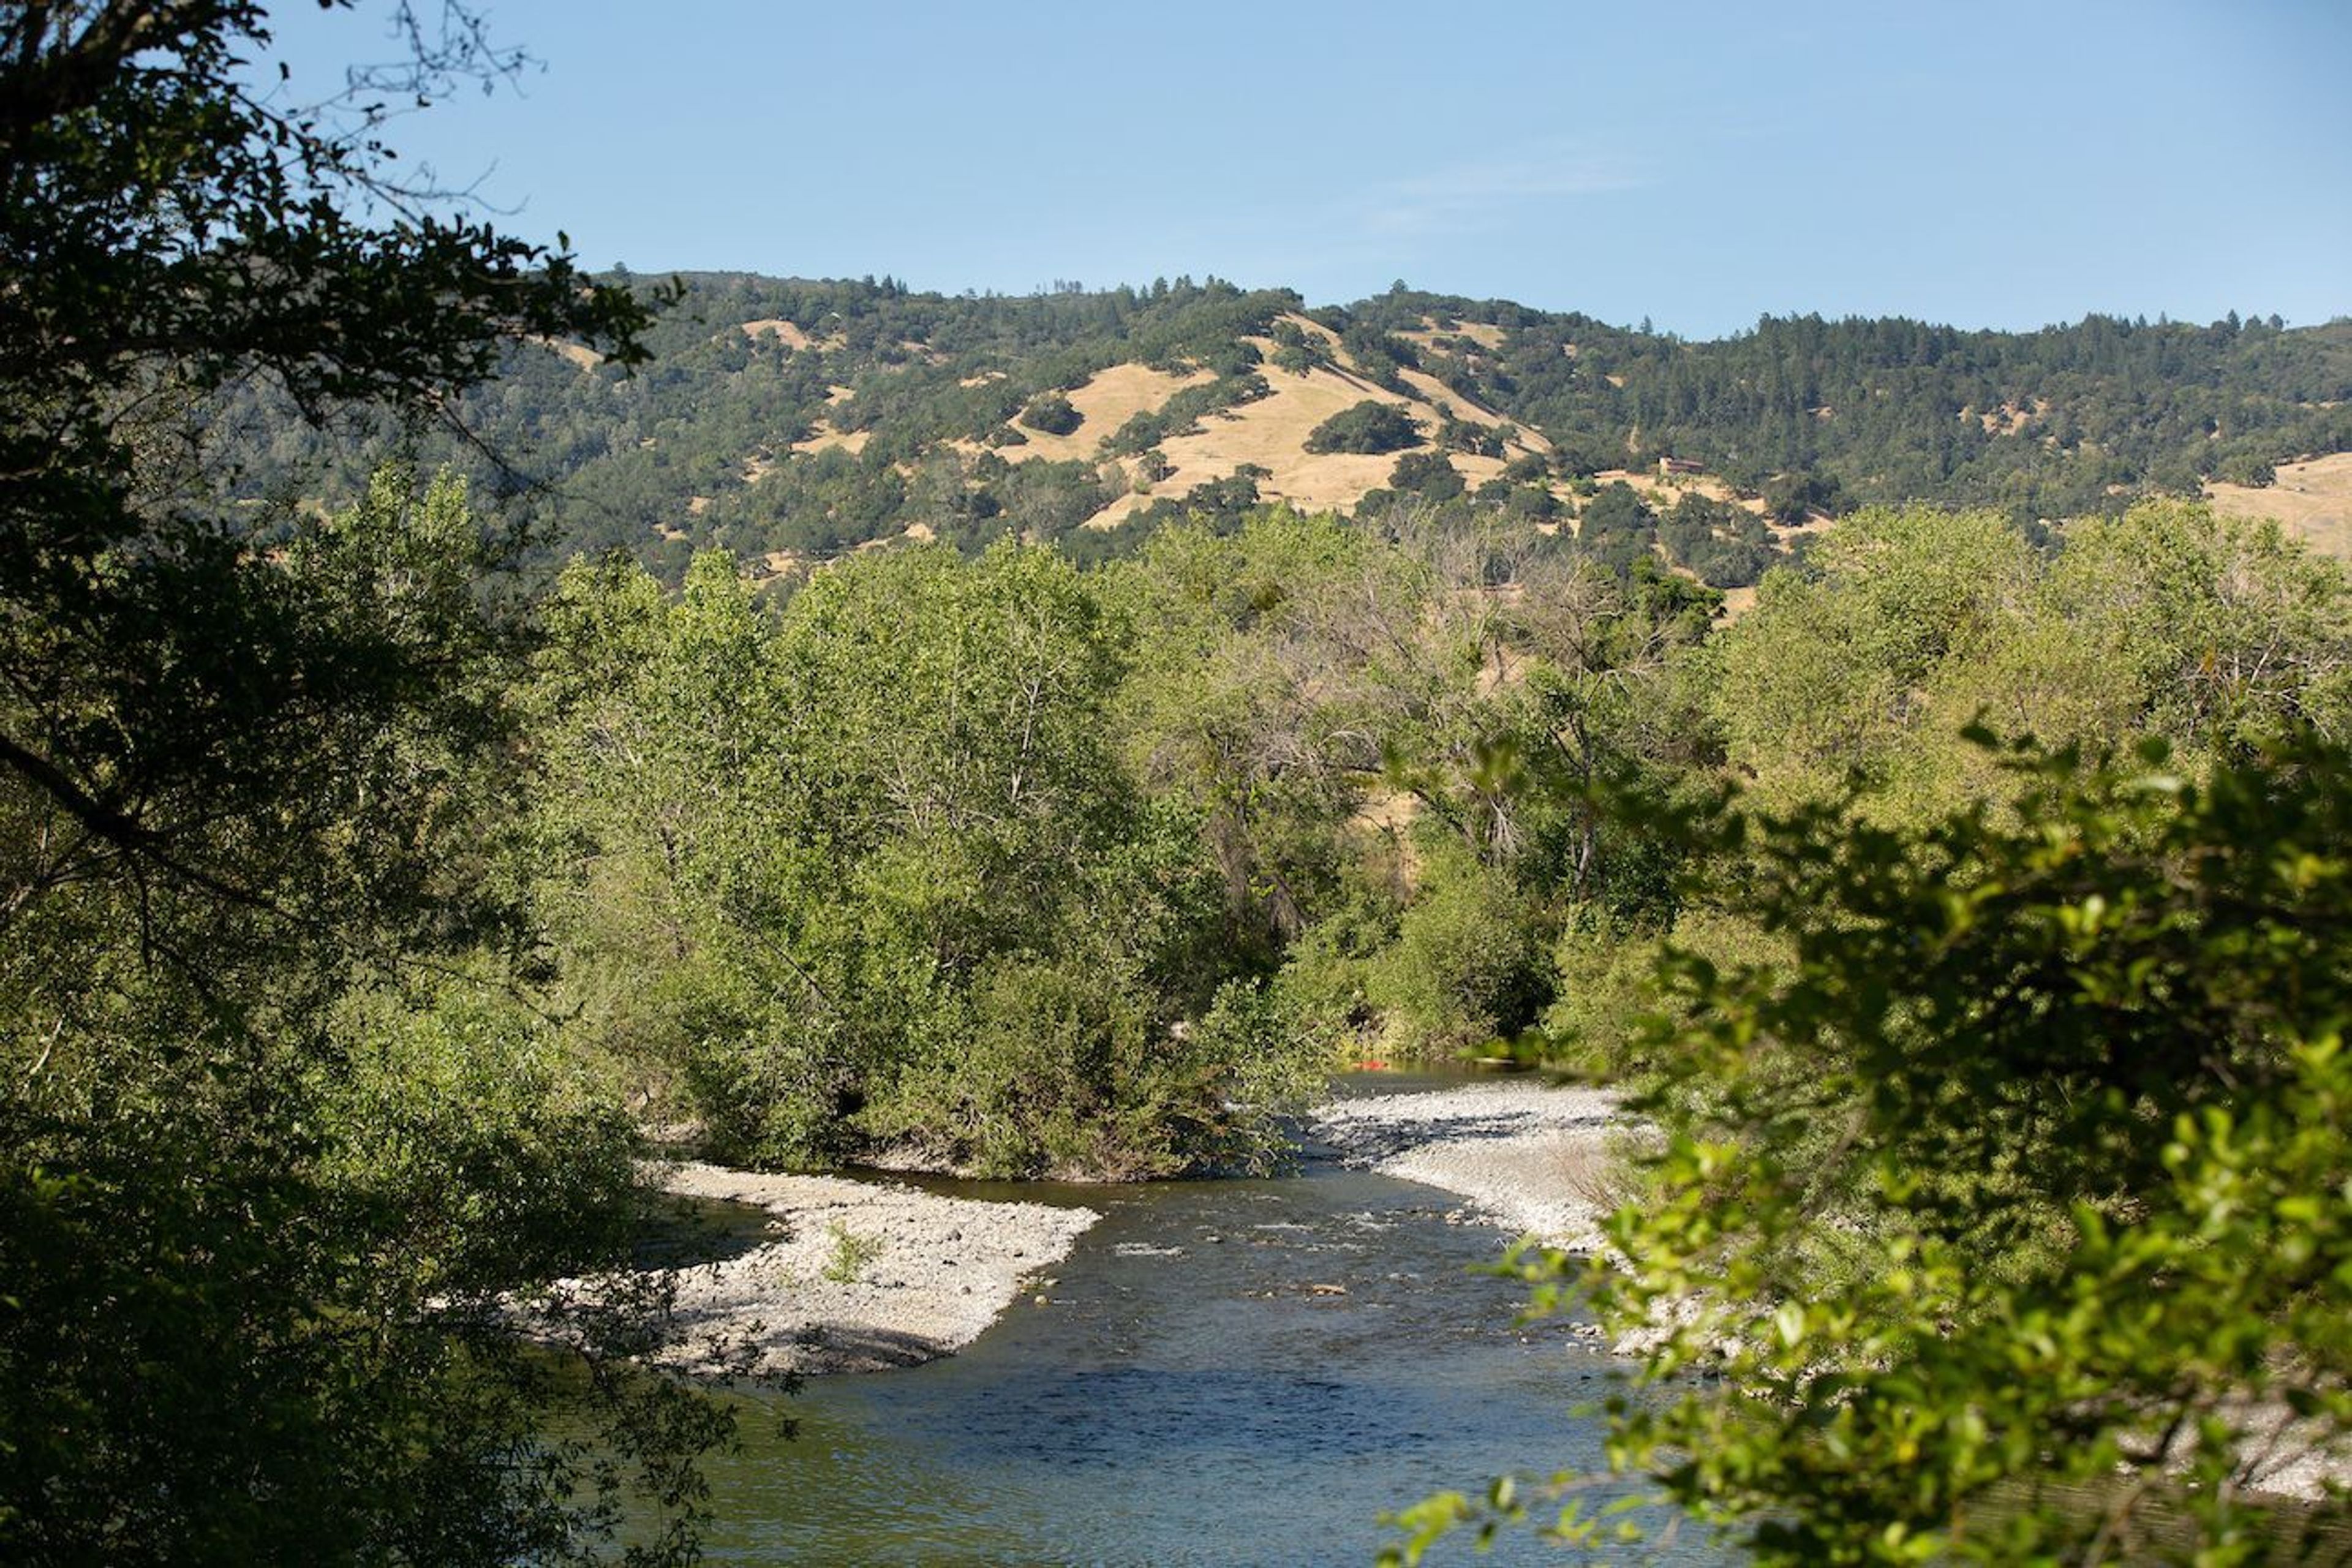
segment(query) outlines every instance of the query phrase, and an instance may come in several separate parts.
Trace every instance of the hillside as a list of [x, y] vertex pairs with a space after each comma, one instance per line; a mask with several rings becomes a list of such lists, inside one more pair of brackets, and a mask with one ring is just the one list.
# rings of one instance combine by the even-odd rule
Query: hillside
[[[572, 343], [519, 349], [499, 380], [450, 411], [469, 436], [408, 435], [477, 473], [477, 491], [510, 500], [549, 557], [619, 546], [674, 577], [695, 547], [724, 543], [769, 575], [909, 533], [971, 548], [1007, 532], [1056, 543], [1083, 561], [1122, 552], [1171, 516], [1231, 517], [1264, 501], [1358, 510], [1407, 498], [1427, 507], [1497, 513], [1626, 561], [1654, 553], [1722, 588], [1754, 581], [1790, 529], [1862, 504], [1918, 500], [1997, 507], [2022, 522], [2120, 509], [2147, 495], [2213, 493], [2224, 506], [2342, 521], [2294, 484], [2269, 485], [2275, 466], [2352, 450], [2352, 322], [2289, 331], [2273, 320], [2154, 325], [2102, 317], [2029, 333], [1966, 332], [1905, 321], [1763, 320], [1753, 331], [1704, 344], [1516, 305], [1397, 290], [1344, 308], [1311, 309], [1288, 290], [1245, 291], [1217, 280], [1019, 297], [917, 295], [898, 284], [692, 275], [652, 336], [653, 364], [632, 376]], [[247, 494], [344, 498], [394, 432], [375, 427], [312, 434], [259, 393], [221, 409], [215, 426]]]
[[2275, 518], [2306, 541], [2313, 548], [2341, 560], [2352, 563], [2352, 454], [2339, 453], [2305, 461], [2278, 464], [2273, 484], [2258, 488], [2216, 481], [2207, 487], [2215, 510], [2232, 516]]

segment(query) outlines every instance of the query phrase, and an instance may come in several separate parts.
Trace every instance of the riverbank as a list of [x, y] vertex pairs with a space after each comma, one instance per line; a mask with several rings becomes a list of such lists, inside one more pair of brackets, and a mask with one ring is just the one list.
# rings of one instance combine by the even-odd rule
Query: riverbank
[[1312, 1112], [1311, 1131], [1345, 1162], [1455, 1194], [1467, 1201], [1475, 1215], [1503, 1228], [1572, 1252], [1593, 1252], [1604, 1245], [1601, 1223], [1617, 1204], [1611, 1178], [1612, 1145], [1625, 1131], [1613, 1090], [1557, 1087], [1522, 1079], [1435, 1090], [1374, 1093], [1328, 1101]]
[[661, 1168], [660, 1188], [677, 1196], [751, 1205], [768, 1211], [773, 1238], [728, 1258], [664, 1271], [674, 1288], [673, 1336], [654, 1362], [694, 1373], [824, 1374], [911, 1365], [948, 1354], [970, 1342], [1017, 1299], [1033, 1277], [1055, 1266], [1099, 1215], [1090, 1208], [947, 1197], [899, 1184], [822, 1176], [761, 1174], [689, 1161]]
[[[1378, 1093], [1329, 1101], [1312, 1113], [1312, 1131], [1345, 1162], [1465, 1198], [1476, 1217], [1571, 1252], [1591, 1254], [1607, 1245], [1601, 1224], [1620, 1200], [1612, 1193], [1612, 1144], [1627, 1131], [1615, 1094], [1610, 1090], [1553, 1087], [1521, 1079], [1434, 1091]], [[2352, 1486], [2352, 1453], [2317, 1444], [2315, 1424], [2296, 1421], [2283, 1402], [2239, 1405], [2229, 1415], [2244, 1433], [2244, 1484], [2255, 1491], [2304, 1503], [2319, 1502], [2329, 1486]], [[1622, 1337], [1612, 1348], [1618, 1354], [1639, 1354], [1644, 1340], [1639, 1332]], [[2182, 1463], [2195, 1438], [2190, 1433], [2180, 1439]]]
[[[674, 1293], [669, 1342], [650, 1360], [695, 1374], [831, 1374], [913, 1365], [967, 1345], [1065, 1258], [1098, 1215], [1092, 1208], [950, 1197], [896, 1182], [751, 1173], [688, 1160], [658, 1167], [657, 1184], [673, 1196], [749, 1205], [768, 1212], [771, 1236], [734, 1255], [660, 1272]], [[1309, 1141], [1344, 1163], [1451, 1192], [1465, 1199], [1470, 1215], [1574, 1251], [1601, 1246], [1600, 1221], [1613, 1205], [1607, 1190], [1608, 1142], [1620, 1128], [1612, 1093], [1518, 1080], [1356, 1096], [1328, 1101], [1309, 1114]]]

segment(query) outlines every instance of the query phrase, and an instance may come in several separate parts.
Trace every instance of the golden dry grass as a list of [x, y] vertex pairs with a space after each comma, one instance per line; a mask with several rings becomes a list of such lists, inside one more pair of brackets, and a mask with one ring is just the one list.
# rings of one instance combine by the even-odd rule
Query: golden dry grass
[[[1402, 372], [1402, 379], [1422, 401], [1464, 423], [1481, 425], [1491, 428], [1512, 423], [1505, 416], [1452, 391], [1433, 376], [1419, 371], [1408, 370]], [[1547, 437], [1523, 426], [1515, 426], [1517, 434], [1508, 444], [1517, 450], [1549, 453], [1552, 447]]]
[[1367, 793], [1352, 820], [1381, 832], [1404, 833], [1421, 815], [1421, 804], [1418, 798], [1401, 790], [1376, 789]]
[[1070, 436], [1053, 436], [1018, 426], [1028, 444], [1005, 451], [1009, 461], [1040, 458], [1056, 462], [1095, 457], [1100, 443], [1137, 414], [1157, 412], [1177, 391], [1214, 379], [1211, 372], [1198, 371], [1175, 375], [1137, 363], [1123, 363], [1108, 368], [1066, 395], [1084, 419]]
[[[1108, 529], [1161, 496], [1181, 496], [1194, 486], [1231, 475], [1245, 463], [1267, 469], [1271, 477], [1259, 481], [1260, 495], [1311, 511], [1355, 505], [1368, 490], [1385, 486], [1396, 461], [1396, 454], [1307, 453], [1306, 437], [1325, 419], [1367, 400], [1402, 407], [1421, 422], [1424, 437], [1433, 435], [1443, 413], [1491, 426], [1505, 421], [1418, 373], [1407, 373], [1408, 395], [1384, 390], [1347, 367], [1318, 365], [1299, 374], [1268, 366], [1263, 372], [1271, 393], [1255, 402], [1205, 416], [1197, 434], [1170, 438], [1160, 448], [1172, 468], [1150, 497], [1124, 493], [1087, 521], [1087, 527]], [[1500, 475], [1507, 460], [1452, 453], [1449, 459], [1473, 489]], [[1523, 431], [1507, 447], [1514, 455], [1543, 449], [1540, 437]], [[1335, 335], [1302, 316], [1286, 318], [1336, 348]], [[1250, 340], [1270, 354], [1272, 340]], [[1024, 456], [1041, 445], [1034, 438]]]
[[[2045, 413], [2049, 405], [2046, 399], [2033, 398], [2030, 409], [2005, 402], [1994, 409], [1976, 414], [1980, 426], [1987, 434], [2017, 435], [2023, 431], [2032, 420]], [[1830, 417], [1832, 411], [1825, 408], [1816, 412], [1821, 417]]]
[[[871, 437], [871, 431], [864, 430], [845, 433], [834, 429], [828, 425], [821, 425], [810, 437], [793, 444], [793, 451], [812, 454], [837, 448], [854, 455], [861, 452]], [[752, 465], [747, 464], [747, 478]]]
[[582, 370], [593, 370], [604, 363], [603, 356], [583, 344], [536, 335], [528, 340], [550, 350]]
[[1655, 510], [1672, 509], [1685, 492], [1696, 492], [1711, 500], [1727, 502], [1759, 514], [1765, 510], [1765, 504], [1759, 497], [1740, 498], [1727, 482], [1714, 476], [1683, 474], [1665, 479], [1651, 469], [1631, 470], [1607, 469], [1593, 476], [1595, 483], [1601, 486], [1622, 481], [1639, 493]]
[[[1363, 401], [1376, 401], [1402, 407], [1423, 423], [1424, 436], [1433, 434], [1442, 415], [1492, 426], [1504, 419], [1418, 372], [1404, 373], [1408, 394], [1387, 392], [1344, 364], [1293, 373], [1268, 367], [1263, 372], [1272, 392], [1257, 402], [1208, 416], [1198, 434], [1169, 439], [1161, 447], [1173, 470], [1159, 488], [1171, 495], [1234, 472], [1245, 462], [1269, 470], [1271, 478], [1260, 481], [1261, 495], [1310, 510], [1353, 505], [1370, 489], [1386, 485], [1395, 456], [1306, 452], [1304, 440], [1318, 424]], [[1455, 454], [1450, 459], [1473, 488], [1501, 474], [1506, 460]], [[1337, 352], [1337, 334], [1305, 316], [1290, 313], [1282, 319]], [[1107, 527], [1149, 501], [1125, 496], [1090, 522]], [[1509, 446], [1513, 454], [1547, 449], [1541, 438], [1523, 430]]]
[[[1133, 513], [1149, 506], [1160, 497], [1157, 494], [1142, 495], [1130, 492], [1119, 496], [1082, 523], [1082, 527], [1106, 531], [1117, 526]], [[1181, 494], [1181, 490], [1168, 493]]]
[[1466, 339], [1488, 350], [1498, 349], [1506, 337], [1504, 328], [1488, 323], [1460, 321], [1451, 327], [1442, 327], [1434, 318], [1423, 316], [1423, 329], [1402, 331], [1395, 335], [1422, 347], [1431, 347], [1443, 339], [1453, 338]]
[[2296, 463], [2277, 465], [2273, 485], [2261, 489], [2220, 483], [2209, 484], [2208, 494], [2217, 512], [2232, 517], [2274, 519], [2317, 552], [2352, 563], [2352, 453], [2341, 453]]
[[748, 338], [756, 339], [763, 335], [773, 335], [793, 350], [805, 350], [815, 347], [821, 350], [841, 347], [845, 340], [836, 334], [821, 340], [812, 338], [807, 332], [792, 321], [781, 319], [766, 319], [742, 322], [740, 330]]
[[1392, 455], [1309, 454], [1303, 448], [1307, 435], [1322, 422], [1363, 401], [1377, 401], [1405, 408], [1429, 425], [1432, 411], [1349, 374], [1318, 365], [1301, 374], [1269, 370], [1270, 396], [1205, 418], [1199, 434], [1171, 438], [1160, 447], [1175, 471], [1162, 483], [1178, 490], [1232, 473], [1244, 462], [1269, 469], [1273, 478], [1261, 483], [1261, 492], [1311, 510], [1352, 503], [1367, 489], [1383, 484], [1396, 459]]
[[1791, 548], [1800, 542], [1826, 531], [1832, 521], [1823, 513], [1812, 513], [1805, 523], [1793, 525], [1779, 522], [1768, 522], [1768, 529], [1775, 542], [1785, 548]]
[[[1298, 374], [1266, 367], [1270, 395], [1257, 402], [1206, 416], [1198, 434], [1168, 439], [1160, 447], [1171, 470], [1150, 496], [1127, 489], [1087, 522], [1090, 528], [1108, 529], [1162, 496], [1181, 496], [1195, 486], [1230, 476], [1245, 463], [1267, 469], [1271, 477], [1259, 482], [1261, 496], [1310, 510], [1352, 506], [1369, 490], [1386, 485], [1395, 455], [1307, 454], [1305, 437], [1318, 424], [1367, 399], [1403, 407], [1433, 436], [1443, 416], [1492, 427], [1507, 423], [1503, 416], [1452, 391], [1422, 372], [1404, 373], [1405, 393], [1386, 391], [1361, 376], [1339, 348], [1338, 334], [1300, 314], [1283, 317], [1344, 362]], [[1101, 443], [1136, 415], [1159, 412], [1178, 392], [1213, 379], [1208, 370], [1170, 374], [1135, 363], [1108, 368], [1066, 395], [1083, 417], [1076, 432], [1057, 437], [1021, 427], [1025, 444], [1000, 452], [1009, 463], [1099, 459]], [[794, 451], [863, 450], [868, 436], [820, 425]], [[1473, 488], [1499, 476], [1508, 459], [1453, 454], [1449, 459]], [[1522, 429], [1507, 445], [1509, 457], [1549, 450], [1542, 436]], [[1499, 330], [1471, 324], [1458, 334], [1499, 342]], [[748, 322], [744, 331], [774, 329], [790, 342], [789, 322]], [[969, 458], [985, 449], [975, 441], [959, 440], [949, 444]], [[847, 387], [834, 387], [828, 402], [838, 407], [854, 395]], [[1270, 339], [1252, 340], [1270, 358], [1276, 346]]]
[[1289, 323], [1311, 338], [1318, 340], [1327, 350], [1337, 351], [1339, 341], [1339, 333], [1307, 316], [1297, 312], [1286, 312], [1277, 320]]

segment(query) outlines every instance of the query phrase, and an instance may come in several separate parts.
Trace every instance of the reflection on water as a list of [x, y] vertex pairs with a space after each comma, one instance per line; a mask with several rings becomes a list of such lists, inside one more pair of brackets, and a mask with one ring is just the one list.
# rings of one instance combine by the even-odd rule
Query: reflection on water
[[767, 1209], [757, 1205], [731, 1200], [667, 1193], [650, 1194], [639, 1216], [637, 1236], [632, 1249], [632, 1266], [640, 1268], [660, 1268], [720, 1261], [739, 1257], [774, 1238], [782, 1228]]
[[[1072, 1257], [961, 1355], [903, 1372], [813, 1381], [800, 1395], [748, 1414], [745, 1452], [713, 1468], [719, 1522], [709, 1543], [713, 1562], [1152, 1563], [1369, 1563], [1384, 1538], [1377, 1515], [1442, 1489], [1475, 1489], [1504, 1470], [1601, 1468], [1599, 1424], [1576, 1409], [1604, 1395], [1611, 1366], [1557, 1323], [1514, 1326], [1519, 1287], [1474, 1271], [1500, 1250], [1492, 1229], [1450, 1223], [1444, 1194], [1318, 1163], [1294, 1178], [1018, 1192], [1033, 1201], [1083, 1201], [1106, 1212]], [[1559, 1561], [1522, 1534], [1481, 1562]], [[1704, 1542], [1684, 1542], [1661, 1560], [1692, 1564], [1732, 1560]], [[1474, 1560], [1466, 1538], [1436, 1562]], [[798, 1424], [792, 1439], [774, 1435], [776, 1412]]]

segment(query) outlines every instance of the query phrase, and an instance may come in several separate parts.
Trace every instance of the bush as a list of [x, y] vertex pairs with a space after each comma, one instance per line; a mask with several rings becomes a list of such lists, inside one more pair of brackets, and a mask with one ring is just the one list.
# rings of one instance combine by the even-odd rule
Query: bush
[[1413, 493], [1433, 501], [1443, 501], [1461, 497], [1466, 488], [1464, 479], [1441, 451], [1412, 451], [1401, 456], [1392, 468], [1388, 484], [1396, 491]]
[[1562, 510], [1562, 504], [1549, 488], [1540, 484], [1522, 484], [1507, 489], [1503, 509], [1511, 516], [1537, 521], [1557, 520]]
[[1057, 436], [1069, 436], [1082, 425], [1084, 416], [1061, 392], [1041, 393], [1024, 406], [1018, 417], [1020, 423], [1044, 434]]
[[1214, 1144], [1202, 1151], [1218, 1164], [1262, 1171], [1286, 1142], [1277, 1120], [1299, 1110], [1324, 1090], [1327, 1072], [1340, 1061], [1338, 1035], [1313, 1027], [1286, 989], [1255, 981], [1226, 982], [1185, 1040], [1186, 1055], [1206, 1079], [1225, 1085], [1226, 1116]]
[[1814, 511], [1831, 512], [1836, 509], [1840, 500], [1838, 481], [1832, 476], [1783, 474], [1769, 479], [1761, 489], [1769, 516], [1785, 524], [1802, 525]]
[[1595, 1079], [1612, 1079], [1635, 1064], [1634, 1042], [1642, 1018], [1658, 1007], [1653, 972], [1657, 954], [1656, 940], [1606, 929], [1577, 929], [1562, 934], [1554, 951], [1554, 998], [1542, 1018], [1547, 1062]]
[[2222, 482], [2252, 488], [2267, 488], [2275, 482], [2275, 471], [2273, 462], [2258, 453], [2241, 450], [2225, 456], [2217, 469], [2214, 477]]
[[1786, 961], [1786, 950], [1752, 922], [1710, 910], [1687, 910], [1664, 935], [1604, 921], [1564, 931], [1554, 947], [1553, 999], [1541, 1018], [1550, 1061], [1595, 1078], [1614, 1079], [1642, 1072], [1654, 1064], [1643, 1043], [1649, 1026], [1665, 1006], [1655, 975], [1666, 952], [1706, 961], [1720, 970]]
[[1345, 453], [1376, 455], [1402, 450], [1421, 444], [1419, 424], [1397, 405], [1367, 399], [1326, 419], [1309, 433], [1303, 446], [1311, 454]]
[[1288, 1013], [1255, 987], [1228, 984], [1199, 1025], [1173, 1029], [1157, 1016], [1150, 990], [1101, 952], [1078, 950], [1053, 959], [1013, 957], [992, 964], [973, 985], [969, 1027], [939, 1035], [934, 1049], [905, 1073], [864, 1120], [875, 1131], [919, 1137], [957, 1169], [992, 1176], [1122, 1180], [1170, 1175], [1202, 1165], [1257, 1159], [1275, 1144], [1271, 1119], [1305, 1100], [1321, 1057], [1291, 1026]]
[[1737, 506], [1711, 500], [1694, 491], [1685, 493], [1660, 522], [1659, 531], [1675, 561], [1699, 577], [1708, 586], [1720, 588], [1752, 585], [1777, 558], [1777, 550], [1761, 519]]
[[[2000, 816], [1975, 805], [1892, 831], [1855, 821], [1842, 805], [1707, 822], [1707, 843], [1748, 857], [1729, 898], [1782, 948], [1771, 964], [1677, 962], [1662, 974], [1675, 1005], [1654, 1035], [1661, 1083], [1640, 1107], [1663, 1122], [1646, 1196], [1611, 1221], [1613, 1251], [1580, 1267], [1553, 1253], [1530, 1276], [1572, 1276], [1606, 1331], [1643, 1332], [1649, 1396], [1614, 1402], [1606, 1451], [1619, 1471], [1646, 1472], [1664, 1500], [1728, 1528], [1759, 1564], [2333, 1561], [2346, 1499], [2290, 1511], [2249, 1493], [2284, 1456], [2265, 1404], [2301, 1418], [2285, 1446], [2325, 1455], [2352, 1434], [2352, 1229], [2344, 1195], [2352, 1063], [2342, 1044], [2352, 976], [2337, 935], [2352, 919], [2352, 755], [2310, 743], [2185, 780], [2154, 744], [2127, 765], [2085, 769], [2072, 753], [2010, 752], [2025, 795]], [[1442, 1524], [1473, 1511], [1458, 1499], [1433, 1500], [1414, 1521]], [[1603, 1526], [1571, 1502], [1566, 1533], [1590, 1542]]]
[[1462, 857], [1431, 867], [1428, 889], [1402, 917], [1396, 942], [1372, 963], [1368, 974], [1368, 998], [1387, 1015], [1387, 1036], [1402, 1055], [1433, 1056], [1460, 1052], [1518, 1034], [1531, 1024], [1549, 997], [1549, 980], [1539, 942], [1535, 912], [1503, 875]]

